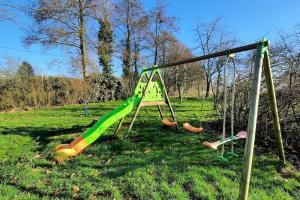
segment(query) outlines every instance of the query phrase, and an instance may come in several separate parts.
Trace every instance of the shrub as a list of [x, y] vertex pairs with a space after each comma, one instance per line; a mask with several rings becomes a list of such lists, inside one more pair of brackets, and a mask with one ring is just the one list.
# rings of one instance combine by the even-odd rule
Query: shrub
[[22, 110], [30, 108], [36, 108], [44, 106], [53, 106], [76, 103], [84, 103], [104, 101], [127, 98], [123, 83], [119, 79], [112, 76], [104, 76], [100, 74], [94, 74], [86, 81], [79, 79], [74, 79], [59, 77], [44, 77], [44, 78], [32, 76], [31, 77], [18, 75], [13, 77], [5, 78], [0, 79], [0, 110], [20, 109]]
[[68, 82], [66, 79], [58, 77], [49, 77], [44, 83], [44, 89], [48, 95], [48, 103], [50, 103], [50, 105], [61, 105], [65, 104], [66, 100], [70, 93], [69, 91], [69, 87]]
[[91, 97], [90, 101], [93, 102], [106, 101], [119, 99], [123, 99], [127, 97], [127, 95], [125, 91], [123, 83], [118, 79], [112, 76], [108, 75], [104, 76], [104, 75], [97, 73], [95, 73], [90, 76], [88, 81], [91, 88]]
[[35, 73], [34, 74], [34, 70], [30, 63], [26, 62], [23, 62], [19, 67], [17, 71], [17, 75], [22, 78], [29, 78], [33, 77]]
[[83, 104], [81, 103], [86, 103], [90, 102], [91, 96], [91, 88], [88, 82], [80, 79], [69, 79], [69, 85], [70, 93], [69, 95], [66, 103], [70, 104], [74, 103], [78, 103]]

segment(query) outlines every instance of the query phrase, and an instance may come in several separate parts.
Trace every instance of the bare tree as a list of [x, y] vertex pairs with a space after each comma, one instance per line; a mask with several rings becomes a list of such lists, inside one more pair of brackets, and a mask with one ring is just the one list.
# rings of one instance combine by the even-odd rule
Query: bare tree
[[[198, 49], [200, 49], [200, 54], [205, 55], [218, 51], [225, 49], [231, 46], [231, 45], [235, 42], [230, 40], [226, 39], [224, 30], [220, 27], [220, 18], [218, 18], [212, 21], [213, 22], [207, 23], [197, 24], [196, 27], [195, 31], [199, 44]], [[214, 58], [212, 59], [208, 59], [203, 63], [205, 71], [206, 89], [206, 93], [205, 95], [206, 99], [209, 95], [210, 89], [212, 83], [213, 77], [217, 72], [220, 79], [220, 73], [222, 69], [224, 63], [224, 59], [222, 58]]]
[[287, 87], [285, 100], [282, 105], [284, 109], [286, 115], [291, 110], [293, 114], [295, 119], [297, 119], [297, 113], [296, 109], [297, 105], [297, 87], [299, 86], [300, 64], [300, 46], [298, 40], [300, 35], [297, 31], [298, 29], [292, 33], [288, 33], [280, 32], [279, 35], [279, 40], [275, 46], [272, 50], [272, 58], [277, 61], [277, 72], [280, 76], [283, 81], [280, 83], [286, 83]]
[[15, 6], [12, 5], [4, 2], [0, 2], [0, 22], [3, 21], [14, 21], [15, 15], [13, 11], [11, 9], [15, 7]]
[[94, 15], [98, 1], [94, 0], [63, 0], [59, 1], [55, 0], [36, 0], [38, 1], [28, 6], [28, 13], [34, 20], [34, 26], [31, 27], [27, 37], [24, 40], [26, 44], [30, 45], [35, 43], [39, 43], [45, 46], [59, 46], [66, 47], [74, 53], [77, 53], [81, 61], [81, 69], [83, 78], [86, 79], [87, 75], [87, 46], [88, 36], [86, 31], [89, 18], [89, 16]]
[[137, 24], [134, 28], [133, 37], [133, 78], [132, 82], [135, 83], [136, 83], [137, 79], [138, 79], [139, 75], [138, 71], [140, 67], [142, 67], [147, 61], [147, 55], [145, 55], [145, 52], [144, 52], [147, 47], [146, 45], [147, 33], [147, 28], [149, 21], [148, 22], [148, 17], [145, 13], [140, 19]]
[[156, 65], [159, 61], [160, 54], [162, 53], [161, 49], [162, 49], [165, 43], [170, 40], [170, 38], [168, 34], [172, 34], [177, 29], [175, 25], [176, 19], [175, 17], [171, 16], [167, 16], [166, 11], [166, 6], [163, 2], [158, 0], [155, 7], [150, 11], [149, 18], [149, 26], [148, 30], [149, 38], [148, 40], [149, 44], [149, 48], [153, 57], [153, 64]]
[[12, 77], [16, 75], [17, 69], [20, 65], [22, 61], [12, 57], [4, 56], [6, 57], [2, 57], [2, 61], [3, 60], [0, 64], [0, 78], [5, 77]]
[[[199, 79], [202, 77], [202, 72], [201, 68], [198, 63], [190, 63], [192, 64], [181, 65], [171, 68], [165, 69], [163, 72], [164, 81], [169, 94], [171, 88], [177, 91], [178, 97], [182, 102], [183, 91], [184, 89], [186, 93], [186, 91], [195, 84], [195, 82], [199, 83]], [[169, 41], [165, 43], [162, 49], [163, 54], [161, 60], [164, 60], [165, 63], [178, 61], [183, 59], [192, 58], [192, 52], [181, 42], [177, 40], [175, 36], [171, 35], [168, 35]]]
[[134, 73], [137, 74], [138, 63], [140, 58], [140, 54], [142, 49], [142, 42], [145, 37], [144, 32], [144, 28], [148, 22], [148, 19], [140, 1], [141, 0], [121, 0], [116, 3], [114, 9], [114, 22], [117, 28], [117, 33], [118, 47], [115, 49], [121, 49], [120, 53], [123, 66], [123, 76], [128, 85], [130, 90], [133, 88], [134, 83], [132, 70], [132, 66], [134, 66]]

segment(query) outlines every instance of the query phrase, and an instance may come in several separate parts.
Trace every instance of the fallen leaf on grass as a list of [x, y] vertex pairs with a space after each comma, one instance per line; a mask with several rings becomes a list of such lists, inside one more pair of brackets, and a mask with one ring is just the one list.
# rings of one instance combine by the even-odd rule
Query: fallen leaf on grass
[[151, 149], [145, 149], [144, 152], [146, 154], [151, 152]]
[[107, 165], [111, 163], [112, 159], [111, 158], [109, 159], [104, 163]]
[[17, 184], [17, 180], [15, 179], [13, 179], [8, 182], [14, 185]]
[[36, 159], [40, 159], [41, 158], [41, 154], [37, 153], [38, 154], [35, 154], [34, 158]]
[[52, 185], [52, 181], [48, 179], [44, 179], [44, 181], [43, 181], [45, 185], [49, 186]]
[[77, 186], [73, 186], [73, 193], [76, 193], [74, 194], [78, 193], [79, 189], [79, 187]]
[[129, 151], [123, 151], [122, 153], [126, 155], [128, 155], [134, 153], [133, 149], [132, 151], [127, 150]]
[[72, 173], [70, 177], [71, 181], [74, 177], [75, 175], [75, 173]]
[[61, 193], [60, 192], [59, 190], [55, 190], [53, 194], [53, 196], [57, 196]]

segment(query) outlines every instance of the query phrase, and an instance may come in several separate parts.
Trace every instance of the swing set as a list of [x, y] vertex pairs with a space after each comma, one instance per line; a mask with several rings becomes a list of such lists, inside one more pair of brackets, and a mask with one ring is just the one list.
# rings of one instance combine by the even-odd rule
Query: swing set
[[[239, 47], [201, 56], [166, 64], [162, 64], [142, 70], [140, 77], [133, 92], [132, 96], [127, 99], [124, 103], [100, 119], [89, 129], [82, 135], [78, 137], [69, 144], [62, 144], [56, 147], [55, 161], [62, 162], [70, 157], [79, 155], [83, 150], [97, 140], [110, 126], [119, 121], [119, 123], [115, 132], [117, 134], [120, 130], [125, 117], [134, 111], [134, 113], [127, 132], [130, 132], [141, 108], [145, 106], [156, 106], [164, 125], [174, 127], [178, 131], [179, 127], [164, 84], [160, 72], [161, 69], [184, 65], [190, 63], [218, 57], [227, 56], [226, 64], [224, 68], [224, 99], [223, 128], [221, 140], [214, 142], [206, 141], [202, 144], [209, 148], [216, 149], [221, 145], [221, 158], [223, 158], [224, 150], [224, 145], [227, 143], [231, 144], [231, 152], [234, 156], [233, 147], [233, 141], [241, 139], [246, 139], [246, 143], [243, 164], [243, 169], [241, 177], [240, 186], [239, 199], [247, 199], [249, 190], [255, 139], [257, 119], [259, 98], [261, 82], [262, 70], [264, 71], [271, 108], [275, 137], [279, 157], [282, 163], [285, 164], [285, 158], [280, 127], [276, 98], [269, 57], [269, 41], [264, 39], [259, 42]], [[234, 136], [234, 114], [235, 92], [236, 72], [234, 58], [234, 54], [241, 52], [249, 51], [256, 50], [256, 62], [253, 73], [250, 100], [250, 106], [247, 131], [241, 131]], [[230, 137], [226, 137], [225, 133], [226, 129], [227, 100], [226, 77], [226, 66], [231, 59], [234, 67], [231, 103], [231, 130]], [[195, 127], [187, 122], [183, 124], [183, 128], [188, 131], [194, 133], [201, 133], [205, 130], [201, 127]], [[169, 121], [163, 114], [161, 106], [167, 105], [172, 117], [172, 121]], [[203, 97], [202, 99], [202, 112], [203, 110]]]
[[[256, 129], [258, 109], [262, 72], [263, 69], [267, 86], [273, 122], [275, 137], [278, 154], [281, 163], [285, 164], [285, 158], [283, 146], [280, 126], [277, 105], [275, 91], [269, 57], [269, 40], [264, 39], [259, 42], [239, 47], [218, 52], [175, 62], [166, 64], [162, 64], [154, 67], [145, 69], [144, 71], [152, 71], [176, 66], [223, 56], [227, 56], [226, 63], [224, 69], [224, 102], [223, 107], [224, 111], [223, 116], [223, 122], [222, 139], [215, 142], [204, 141], [203, 145], [212, 149], [217, 149], [221, 145], [221, 158], [224, 158], [224, 144], [229, 143], [231, 144], [231, 154], [234, 155], [234, 149], [233, 145], [235, 140], [246, 139], [246, 143], [244, 155], [243, 168], [240, 184], [239, 199], [248, 199], [249, 188], [252, 166]], [[236, 73], [236, 69], [234, 59], [235, 58], [234, 54], [251, 50], [256, 50], [256, 60], [252, 80], [250, 99], [250, 107], [248, 119], [248, 126], [247, 131], [241, 131], [234, 135], [234, 113], [235, 95]], [[231, 103], [231, 130], [230, 137], [226, 137], [225, 133], [226, 131], [227, 97], [226, 80], [226, 67], [230, 59], [232, 60], [233, 68], [233, 79]], [[174, 121], [172, 122], [167, 119], [162, 117], [162, 124], [169, 126], [175, 126], [178, 131], [178, 125], [173, 111], [168, 98], [168, 104], [171, 109], [172, 116]], [[192, 133], [199, 133], [203, 132], [203, 128], [199, 127], [195, 127], [186, 122], [183, 124], [183, 128]], [[165, 95], [167, 96], [165, 90]]]

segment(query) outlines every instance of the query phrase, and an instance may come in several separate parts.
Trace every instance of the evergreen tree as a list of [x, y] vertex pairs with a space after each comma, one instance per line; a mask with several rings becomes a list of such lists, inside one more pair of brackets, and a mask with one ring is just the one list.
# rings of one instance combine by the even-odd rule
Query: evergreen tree
[[116, 29], [118, 37], [117, 38], [120, 50], [121, 55], [120, 55], [122, 63], [123, 74], [122, 75], [125, 83], [130, 92], [134, 87], [134, 83], [136, 79], [136, 74], [138, 74], [138, 67], [140, 67], [141, 61], [141, 51], [147, 46], [142, 42], [146, 42], [147, 34], [148, 17], [146, 13], [140, 0], [119, 0], [115, 2], [114, 11], [114, 22], [117, 27]]
[[19, 67], [17, 71], [17, 75], [21, 77], [22, 78], [29, 78], [34, 76], [35, 75], [34, 70], [31, 64], [25, 61], [19, 66]]
[[99, 62], [103, 69], [104, 76], [105, 75], [112, 75], [112, 65], [111, 65], [113, 49], [113, 34], [109, 20], [107, 14], [103, 19], [99, 19], [98, 21], [100, 26], [98, 34], [98, 39], [99, 43], [98, 50]]

